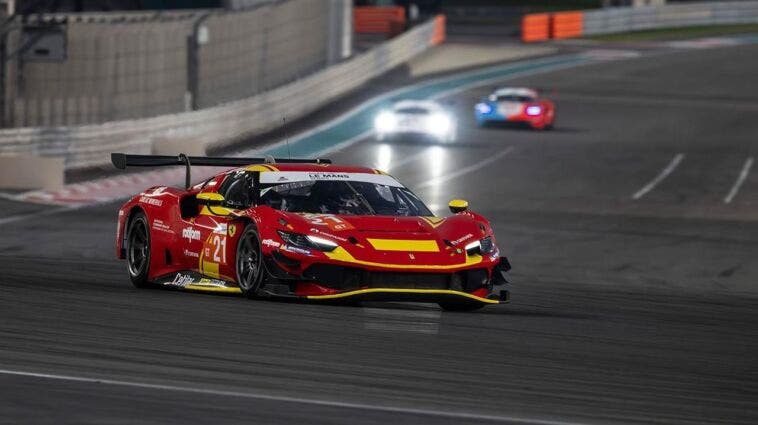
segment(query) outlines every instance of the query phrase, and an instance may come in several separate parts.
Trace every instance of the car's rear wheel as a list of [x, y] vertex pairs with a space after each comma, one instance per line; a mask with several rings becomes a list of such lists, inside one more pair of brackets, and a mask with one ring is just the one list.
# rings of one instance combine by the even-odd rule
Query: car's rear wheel
[[236, 268], [238, 279], [238, 283], [243, 294], [248, 297], [255, 297], [265, 274], [259, 236], [255, 227], [253, 224], [248, 224], [241, 235], [237, 245], [236, 264]]
[[150, 235], [149, 228], [145, 214], [142, 212], [137, 212], [130, 221], [128, 226], [127, 241], [127, 253], [126, 251], [127, 267], [131, 281], [135, 287], [142, 288], [150, 286], [148, 279], [148, 275], [151, 255], [150, 246]]

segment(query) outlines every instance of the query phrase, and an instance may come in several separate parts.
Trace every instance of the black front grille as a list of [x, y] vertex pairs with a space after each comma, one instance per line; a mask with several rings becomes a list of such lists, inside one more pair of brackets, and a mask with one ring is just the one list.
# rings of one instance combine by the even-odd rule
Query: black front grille
[[462, 290], [469, 292], [489, 284], [488, 273], [486, 269], [476, 269], [455, 273], [387, 272], [379, 272], [361, 269], [325, 264], [316, 264], [309, 267], [303, 274], [304, 278], [338, 290], [353, 290], [361, 288], [388, 288], [411, 289], [445, 289]]
[[323, 264], [315, 264], [308, 268], [303, 274], [306, 279], [312, 280], [333, 288], [343, 290], [349, 290], [361, 288], [393, 288], [416, 289], [449, 289], [453, 274], [429, 273], [385, 272], [378, 272], [354, 268], [348, 268], [339, 266]]

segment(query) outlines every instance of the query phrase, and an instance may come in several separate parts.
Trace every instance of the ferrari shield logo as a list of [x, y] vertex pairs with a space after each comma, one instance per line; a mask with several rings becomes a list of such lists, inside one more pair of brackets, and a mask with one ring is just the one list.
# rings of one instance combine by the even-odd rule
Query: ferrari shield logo
[[236, 226], [234, 225], [229, 225], [228, 228], [228, 233], [230, 237], [234, 237], [234, 236], [236, 233]]

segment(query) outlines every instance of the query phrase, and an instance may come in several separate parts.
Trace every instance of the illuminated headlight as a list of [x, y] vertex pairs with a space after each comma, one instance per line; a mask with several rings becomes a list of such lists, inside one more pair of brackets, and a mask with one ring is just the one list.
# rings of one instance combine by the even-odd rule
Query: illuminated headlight
[[530, 106], [526, 108], [526, 114], [529, 116], [539, 116], [542, 112], [542, 108], [539, 106]]
[[475, 105], [475, 107], [476, 111], [482, 114], [488, 114], [492, 112], [492, 108], [489, 104], [485, 103], [479, 103]]
[[431, 133], [440, 135], [445, 134], [449, 132], [451, 128], [451, 122], [450, 118], [443, 114], [434, 114], [429, 117], [427, 125], [428, 125], [428, 129]]
[[278, 233], [284, 242], [290, 245], [297, 246], [297, 247], [314, 249], [328, 252], [332, 251], [338, 247], [338, 244], [330, 240], [316, 236], [310, 235], [306, 235], [278, 230]]
[[493, 251], [494, 245], [490, 236], [484, 238], [470, 243], [465, 246], [465, 249], [468, 255], [485, 255], [490, 253]]
[[396, 116], [392, 113], [387, 111], [382, 111], [376, 118], [374, 123], [376, 131], [381, 133], [385, 133], [394, 131], [397, 126], [397, 120]]
[[322, 251], [332, 251], [338, 247], [338, 244], [330, 240], [316, 236], [308, 235], [306, 237], [313, 247]]

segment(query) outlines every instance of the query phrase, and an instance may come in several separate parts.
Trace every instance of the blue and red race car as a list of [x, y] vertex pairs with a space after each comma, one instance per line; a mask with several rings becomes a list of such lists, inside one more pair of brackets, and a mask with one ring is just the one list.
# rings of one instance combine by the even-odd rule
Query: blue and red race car
[[541, 98], [536, 90], [527, 88], [504, 87], [497, 89], [491, 94], [475, 105], [475, 115], [477, 122], [481, 127], [493, 123], [508, 123], [523, 124], [537, 130], [552, 129], [555, 121], [555, 104], [549, 100]]
[[[387, 173], [370, 168], [332, 165], [328, 160], [275, 160], [271, 158], [225, 158], [112, 154], [115, 167], [184, 165], [187, 170], [186, 188], [154, 187], [134, 196], [119, 209], [116, 254], [126, 260], [129, 277], [136, 287], [161, 286], [200, 291], [243, 293], [250, 297], [274, 297], [316, 301], [337, 300], [390, 300], [435, 302], [447, 310], [468, 310], [507, 301], [503, 273], [511, 268], [506, 257], [502, 257], [490, 224], [483, 216], [467, 210], [468, 204], [460, 200], [450, 201], [451, 217], [435, 217], [418, 197]], [[190, 186], [190, 166], [224, 166], [237, 167]]]

